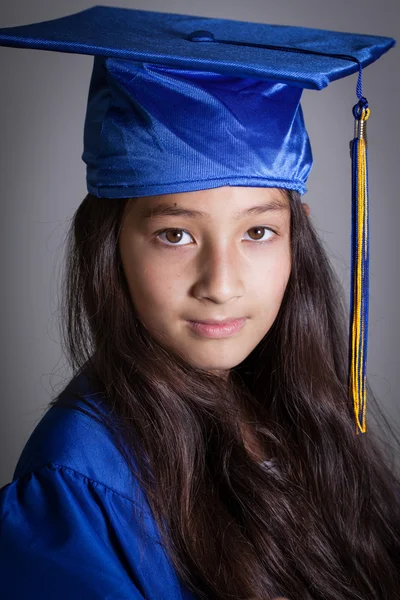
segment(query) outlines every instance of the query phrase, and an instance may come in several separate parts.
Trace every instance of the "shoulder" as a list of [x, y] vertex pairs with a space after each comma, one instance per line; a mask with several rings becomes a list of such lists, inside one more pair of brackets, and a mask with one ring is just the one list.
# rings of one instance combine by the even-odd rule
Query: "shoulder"
[[136, 485], [120, 452], [117, 448], [111, 434], [106, 427], [97, 417], [96, 406], [103, 415], [109, 411], [101, 396], [95, 389], [86, 372], [82, 372], [71, 379], [68, 384], [38, 423], [27, 441], [16, 466], [13, 481], [37, 471], [47, 466], [55, 469], [73, 472], [90, 482], [96, 482], [128, 499], [133, 497]]
[[[82, 374], [71, 381], [39, 422], [27, 442], [19, 459], [12, 481], [0, 490], [0, 578], [7, 597], [17, 599], [31, 597], [66, 599], [76, 597], [95, 600], [101, 598], [118, 599], [129, 598], [140, 600], [167, 597], [173, 600], [193, 600], [192, 594], [181, 585], [163, 545], [145, 494], [138, 481], [129, 471], [107, 428], [95, 418], [94, 403], [101, 402], [86, 375]], [[101, 405], [99, 411], [107, 411], [107, 405]], [[79, 408], [84, 408], [87, 414], [80, 413]]]
[[0, 577], [4, 598], [39, 598], [45, 600], [56, 597], [60, 600], [83, 597], [88, 600], [113, 599], [154, 600], [165, 596], [173, 600], [193, 600], [193, 596], [182, 584], [161, 541], [158, 528], [147, 505], [138, 507], [138, 503], [94, 479], [90, 479], [70, 467], [49, 463], [22, 475], [0, 490]]

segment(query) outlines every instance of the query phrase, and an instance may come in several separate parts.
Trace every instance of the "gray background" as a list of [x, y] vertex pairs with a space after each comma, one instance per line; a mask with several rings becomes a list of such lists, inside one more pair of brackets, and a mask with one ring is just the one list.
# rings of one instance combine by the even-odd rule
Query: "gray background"
[[[1, 203], [0, 260], [1, 294], [0, 319], [2, 348], [1, 373], [0, 487], [11, 480], [16, 461], [29, 435], [45, 411], [47, 404], [68, 381], [70, 373], [59, 342], [59, 284], [63, 267], [64, 239], [71, 217], [85, 195], [85, 165], [81, 160], [84, 120], [92, 57], [35, 50], [0, 48], [0, 193]], [[399, 104], [400, 100], [399, 51], [397, 47], [364, 71], [364, 90], [373, 111], [369, 122], [371, 262], [370, 333], [368, 371], [369, 381], [387, 416], [398, 424], [400, 420], [398, 393], [400, 387], [398, 293], [400, 221], [397, 182], [399, 175]], [[355, 91], [357, 75], [334, 83], [322, 92], [306, 91], [303, 96], [303, 106], [315, 160], [305, 199], [310, 205], [312, 218], [348, 294], [350, 259], [350, 166], [348, 144], [353, 132], [352, 107], [356, 100]], [[104, 2], [110, 5], [187, 14], [322, 28], [395, 37], [400, 41], [399, 0], [248, 0], [128, 1]], [[93, 6], [95, 2], [80, 0], [16, 1], [0, 8], [0, 28], [60, 17]]]

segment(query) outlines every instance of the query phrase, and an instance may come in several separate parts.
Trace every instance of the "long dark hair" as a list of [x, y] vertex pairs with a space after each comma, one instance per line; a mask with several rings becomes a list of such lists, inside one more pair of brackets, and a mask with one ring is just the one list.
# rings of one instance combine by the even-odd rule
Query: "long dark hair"
[[[302, 208], [298, 193], [286, 191], [290, 203], [292, 270], [278, 315], [265, 337], [242, 363], [231, 370], [227, 380], [196, 368], [157, 343], [137, 318], [129, 293], [117, 245], [126, 199], [110, 200], [87, 195], [74, 215], [68, 239], [66, 271], [63, 286], [63, 341], [73, 372], [87, 371], [113, 411], [107, 423], [133, 472], [144, 489], [168, 553], [179, 577], [200, 599], [267, 599], [282, 595], [294, 600], [390, 600], [400, 597], [400, 480], [376, 425], [369, 418], [367, 434], [356, 435], [353, 411], [347, 392], [348, 328], [345, 296], [311, 221]], [[246, 419], [275, 468], [262, 467], [245, 447], [241, 425]], [[368, 418], [377, 404], [368, 385]], [[386, 420], [385, 434], [398, 441]]]

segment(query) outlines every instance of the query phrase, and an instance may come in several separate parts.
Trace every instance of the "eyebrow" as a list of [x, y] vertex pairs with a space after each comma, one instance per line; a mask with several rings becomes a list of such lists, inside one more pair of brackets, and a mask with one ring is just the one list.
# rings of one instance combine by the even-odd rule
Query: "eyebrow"
[[[157, 217], [166, 216], [178, 216], [195, 219], [201, 219], [206, 217], [210, 218], [209, 214], [198, 210], [185, 208], [179, 206], [162, 203], [150, 208], [145, 208], [140, 217], [145, 220], [150, 220]], [[289, 208], [286, 201], [279, 199], [273, 199], [271, 202], [254, 206], [238, 212], [234, 214], [233, 219], [236, 221], [245, 216], [263, 214], [269, 212], [285, 211]]]

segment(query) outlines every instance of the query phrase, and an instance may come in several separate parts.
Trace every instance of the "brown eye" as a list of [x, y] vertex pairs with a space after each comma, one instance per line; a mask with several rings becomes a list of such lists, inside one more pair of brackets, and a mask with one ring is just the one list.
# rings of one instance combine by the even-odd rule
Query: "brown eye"
[[182, 230], [176, 229], [172, 229], [165, 231], [164, 234], [166, 237], [167, 241], [168, 241], [175, 244], [175, 243], [179, 242], [182, 238]]
[[254, 237], [251, 236], [252, 238], [257, 240], [262, 239], [263, 235], [264, 235], [265, 229], [264, 227], [254, 227], [250, 229], [247, 231], [252, 232], [256, 232], [256, 236]]
[[[276, 235], [276, 234], [272, 229], [265, 226], [256, 226], [246, 231], [246, 235], [249, 235], [249, 240], [258, 242], [264, 245], [269, 243]], [[253, 231], [253, 234], [249, 233]], [[267, 234], [267, 237], [264, 235]]]
[[173, 246], [178, 247], [188, 245], [179, 243], [185, 235], [191, 238], [190, 234], [186, 231], [182, 229], [176, 228], [169, 228], [159, 233], [156, 237], [161, 240], [164, 245], [172, 247]]

